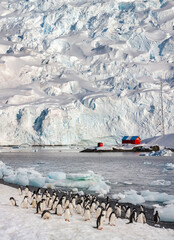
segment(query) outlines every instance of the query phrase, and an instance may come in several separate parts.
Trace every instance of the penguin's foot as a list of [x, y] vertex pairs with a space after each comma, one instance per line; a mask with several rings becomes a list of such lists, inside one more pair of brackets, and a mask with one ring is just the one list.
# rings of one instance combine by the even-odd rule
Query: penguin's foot
[[98, 230], [102, 230], [104, 228], [101, 227], [99, 228], [98, 229]]

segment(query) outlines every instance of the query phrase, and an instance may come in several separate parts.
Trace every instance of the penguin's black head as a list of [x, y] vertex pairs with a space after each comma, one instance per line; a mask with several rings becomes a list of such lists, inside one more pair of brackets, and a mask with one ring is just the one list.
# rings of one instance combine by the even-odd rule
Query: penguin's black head
[[109, 202], [110, 200], [109, 196], [107, 196], [106, 201]]

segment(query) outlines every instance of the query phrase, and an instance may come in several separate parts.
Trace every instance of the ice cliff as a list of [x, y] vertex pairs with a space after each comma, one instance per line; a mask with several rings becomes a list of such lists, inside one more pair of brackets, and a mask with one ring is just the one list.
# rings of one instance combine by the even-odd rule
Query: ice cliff
[[62, 1], [44, 0], [1, 0], [0, 5], [0, 139], [0, 145], [19, 144], [93, 144], [99, 141], [109, 144], [114, 144], [120, 141], [123, 135], [139, 135], [142, 139], [160, 134], [161, 125], [160, 120], [160, 84], [162, 81], [162, 88], [164, 105], [165, 127], [166, 133], [174, 132], [173, 104], [174, 90], [174, 0], [138, 0], [134, 1], [116, 0], [107, 1], [103, 0], [66, 0]]

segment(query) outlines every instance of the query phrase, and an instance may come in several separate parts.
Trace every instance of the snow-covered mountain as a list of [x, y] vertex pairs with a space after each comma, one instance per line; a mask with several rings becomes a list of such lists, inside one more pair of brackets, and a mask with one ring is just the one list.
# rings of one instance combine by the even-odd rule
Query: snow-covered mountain
[[166, 133], [174, 133], [174, 107], [173, 103], [174, 91], [174, 0], [167, 0], [112, 0], [108, 1], [104, 0], [28, 0], [24, 1], [14, 0], [0, 0], [0, 144], [83, 144], [93, 144], [99, 141], [109, 144], [114, 144], [120, 141], [123, 135], [139, 135], [142, 139], [159, 134], [161, 128], [160, 119], [160, 81], [162, 83], [165, 129]]

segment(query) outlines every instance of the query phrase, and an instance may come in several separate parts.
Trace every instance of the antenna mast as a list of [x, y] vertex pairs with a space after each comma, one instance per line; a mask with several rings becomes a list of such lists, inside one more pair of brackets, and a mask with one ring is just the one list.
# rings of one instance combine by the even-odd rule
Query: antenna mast
[[164, 114], [163, 99], [163, 80], [161, 77], [160, 84], [160, 93], [161, 107], [161, 118], [162, 130], [162, 134], [164, 137], [165, 133], [164, 120]]

